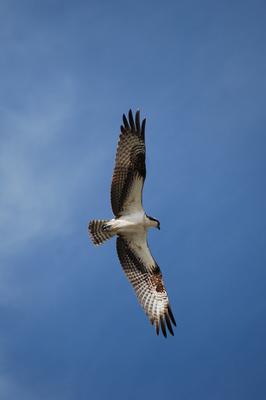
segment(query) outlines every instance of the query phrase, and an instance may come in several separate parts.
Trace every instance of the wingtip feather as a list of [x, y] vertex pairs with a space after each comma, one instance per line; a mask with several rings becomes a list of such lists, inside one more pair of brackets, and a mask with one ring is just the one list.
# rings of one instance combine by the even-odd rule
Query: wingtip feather
[[166, 338], [167, 336], [165, 325], [162, 315], [160, 317], [161, 329], [164, 337]]
[[158, 337], [159, 334], [159, 322], [156, 318], [156, 333]]
[[127, 119], [124, 113], [123, 115], [123, 122], [126, 129], [129, 129], [129, 124]]
[[171, 309], [169, 304], [168, 306], [168, 313], [172, 322], [174, 325], [175, 326], [176, 326], [176, 322]]
[[166, 312], [165, 316], [165, 320], [166, 320], [167, 327], [171, 335], [174, 336], [174, 334], [171, 324], [168, 314]]
[[132, 111], [130, 108], [128, 115], [130, 126], [133, 131], [135, 131], [135, 125], [133, 116]]
[[135, 117], [135, 121], [136, 129], [139, 134], [140, 130], [140, 110], [137, 110], [136, 113]]
[[141, 136], [143, 139], [144, 141], [145, 139], [145, 130], [146, 122], [146, 118], [144, 118], [142, 122], [141, 129]]

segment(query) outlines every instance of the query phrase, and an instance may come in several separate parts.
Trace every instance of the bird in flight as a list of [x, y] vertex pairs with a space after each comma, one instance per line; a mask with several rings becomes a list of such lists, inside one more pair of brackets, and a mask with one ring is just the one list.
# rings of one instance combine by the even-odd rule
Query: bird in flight
[[140, 123], [140, 112], [136, 111], [135, 120], [130, 109], [127, 118], [124, 114], [117, 150], [111, 186], [111, 204], [115, 218], [108, 220], [91, 220], [88, 227], [93, 244], [99, 245], [117, 234], [116, 245], [118, 257], [125, 273], [132, 285], [139, 301], [151, 323], [155, 325], [157, 336], [161, 328], [163, 336], [167, 337], [167, 327], [170, 334], [174, 335], [172, 325], [177, 326], [172, 312], [160, 269], [158, 265], [152, 256], [147, 241], [147, 232], [149, 228], [154, 227], [160, 229], [160, 222], [156, 219], [149, 216], [145, 213], [142, 203], [142, 194], [146, 173], [145, 152], [145, 130], [146, 118]]

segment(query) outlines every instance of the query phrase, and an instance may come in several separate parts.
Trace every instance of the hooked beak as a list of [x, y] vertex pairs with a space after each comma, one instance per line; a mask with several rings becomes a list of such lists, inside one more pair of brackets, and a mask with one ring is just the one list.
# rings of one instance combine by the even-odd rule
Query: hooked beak
[[160, 224], [157, 225], [158, 230], [160, 230]]

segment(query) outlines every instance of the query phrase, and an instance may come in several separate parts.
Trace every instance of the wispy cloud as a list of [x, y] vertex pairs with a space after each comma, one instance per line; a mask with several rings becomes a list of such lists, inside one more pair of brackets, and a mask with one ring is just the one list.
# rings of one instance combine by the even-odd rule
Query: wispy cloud
[[18, 388], [18, 385], [13, 382], [9, 376], [2, 375], [1, 377], [0, 375], [0, 388], [1, 398], [4, 400], [13, 399], [17, 397], [17, 396], [21, 399], [25, 398], [24, 397], [23, 390], [22, 392], [21, 388]]
[[4, 126], [0, 151], [1, 188], [0, 207], [0, 224], [1, 246], [2, 252], [17, 250], [34, 237], [47, 234], [51, 235], [59, 231], [66, 232], [69, 227], [69, 218], [71, 214], [71, 205], [86, 172], [86, 185], [90, 182], [89, 166], [97, 156], [88, 152], [86, 158], [77, 160], [67, 158], [70, 153], [64, 153], [68, 135], [68, 125], [75, 108], [75, 91], [73, 85], [64, 82], [55, 88], [53, 95], [45, 94], [42, 104], [36, 105], [31, 98], [26, 105], [24, 111], [6, 110], [1, 109], [2, 119]]

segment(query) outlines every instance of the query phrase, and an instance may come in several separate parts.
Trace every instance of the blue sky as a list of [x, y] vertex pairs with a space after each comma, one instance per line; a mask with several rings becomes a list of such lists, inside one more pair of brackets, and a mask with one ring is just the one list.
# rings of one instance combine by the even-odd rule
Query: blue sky
[[[0, 165], [1, 185], [0, 208], [0, 316], [0, 400], [60, 400], [162, 398], [186, 400], [266, 399], [266, 333], [266, 185], [265, 129], [266, 55], [265, 50], [266, 28], [265, 1], [167, 1], [163, 2], [91, 1], [16, 1], [0, 2], [1, 85], [0, 100]], [[147, 117], [147, 176], [144, 194], [144, 204], [148, 214], [159, 218], [162, 230], [149, 232], [149, 244], [162, 270], [177, 323], [174, 338], [156, 337], [119, 265], [113, 241], [95, 249], [86, 237], [88, 219], [111, 217], [109, 190], [121, 117], [130, 108], [140, 108], [142, 115]]]

